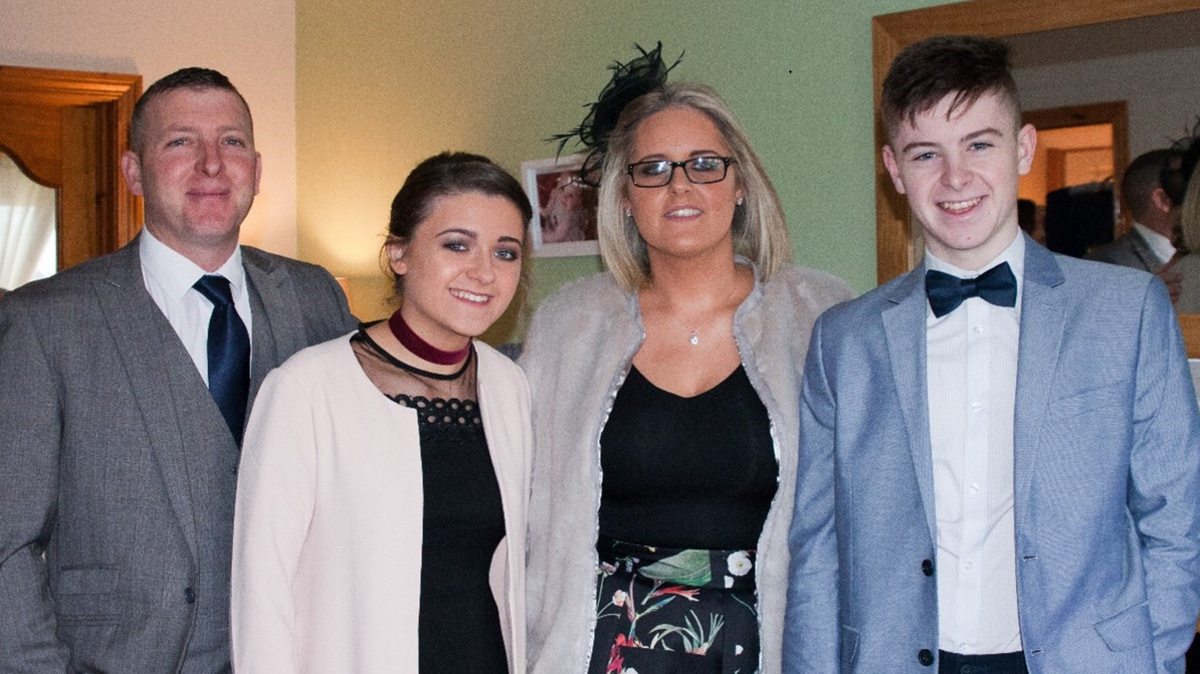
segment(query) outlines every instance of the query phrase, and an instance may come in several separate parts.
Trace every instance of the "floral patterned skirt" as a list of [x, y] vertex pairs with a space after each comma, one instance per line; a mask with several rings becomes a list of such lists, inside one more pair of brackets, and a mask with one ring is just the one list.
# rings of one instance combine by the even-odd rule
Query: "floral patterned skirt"
[[751, 550], [687, 550], [653, 547], [616, 541], [602, 536], [597, 545], [600, 564], [597, 593], [597, 619], [589, 674], [755, 674], [759, 658], [759, 637], [754, 573], [755, 553]]

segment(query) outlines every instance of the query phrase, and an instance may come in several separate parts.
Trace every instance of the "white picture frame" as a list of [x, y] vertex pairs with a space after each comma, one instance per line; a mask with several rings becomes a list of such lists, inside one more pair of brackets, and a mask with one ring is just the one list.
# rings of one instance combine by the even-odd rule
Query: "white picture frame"
[[555, 158], [526, 161], [521, 164], [522, 182], [533, 209], [533, 216], [530, 226], [533, 252], [536, 257], [554, 257], [600, 255], [596, 231], [596, 188], [583, 184], [578, 177], [586, 155], [574, 154]]

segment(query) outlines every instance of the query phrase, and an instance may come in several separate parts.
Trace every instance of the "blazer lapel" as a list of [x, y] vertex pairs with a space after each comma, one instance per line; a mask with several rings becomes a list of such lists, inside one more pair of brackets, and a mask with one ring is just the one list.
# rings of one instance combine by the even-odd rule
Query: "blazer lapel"
[[189, 382], [194, 388], [199, 375], [169, 322], [159, 309], [145, 288], [138, 251], [137, 237], [133, 241], [112, 256], [108, 276], [97, 287], [97, 301], [112, 334], [136, 403], [144, 420], [144, 429], [160, 467], [170, 500], [191, 552], [195, 558], [197, 536], [182, 433], [177, 413], [179, 406], [173, 402], [179, 395], [191, 395], [187, 389]]
[[1065, 294], [1056, 288], [1063, 283], [1064, 277], [1051, 252], [1027, 239], [1022, 295], [1014, 424], [1014, 505], [1018, 531], [1024, 515], [1038, 447], [1038, 440], [1049, 405], [1049, 399], [1065, 328]]
[[1149, 244], [1138, 231], [1131, 232], [1132, 251], [1146, 270], [1152, 273], [1160, 266], [1157, 255], [1152, 250]]
[[268, 373], [280, 364], [280, 353], [292, 354], [307, 345], [305, 327], [302, 317], [303, 307], [290, 282], [290, 274], [272, 258], [253, 248], [242, 247], [243, 263], [249, 283], [252, 308], [252, 349], [251, 380], [248, 398], [248, 411], [251, 407], [259, 388]]
[[917, 483], [924, 509], [931, 540], [936, 542], [936, 516], [933, 481], [932, 452], [930, 443], [926, 364], [926, 328], [927, 302], [923, 286], [924, 268], [923, 264], [901, 280], [886, 300], [889, 304], [882, 313], [884, 333], [896, 390], [901, 393], [898, 401], [904, 420]]

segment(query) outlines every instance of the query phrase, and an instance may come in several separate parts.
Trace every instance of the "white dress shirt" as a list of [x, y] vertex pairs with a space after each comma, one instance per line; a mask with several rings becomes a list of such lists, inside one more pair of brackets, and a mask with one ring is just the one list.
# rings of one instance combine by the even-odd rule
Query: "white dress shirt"
[[[186, 257], [157, 240], [147, 228], [143, 228], [139, 240], [139, 253], [145, 286], [150, 295], [173, 327], [207, 385], [208, 379], [207, 344], [208, 327], [214, 305], [192, 286], [207, 272]], [[239, 246], [225, 263], [213, 273], [225, 277], [230, 283], [236, 309], [248, 332], [252, 336], [251, 308], [248, 289]]]
[[1158, 259], [1160, 264], [1165, 264], [1173, 258], [1177, 251], [1176, 247], [1172, 243], [1171, 239], [1135, 221], [1132, 224], [1133, 229], [1140, 235], [1150, 249]]
[[974, 272], [959, 269], [926, 253], [926, 267], [962, 278], [974, 277], [1000, 263], [1008, 262], [1017, 281], [1017, 306], [997, 307], [978, 297], [966, 299], [958, 308], [938, 319], [927, 310], [927, 382], [937, 526], [937, 577], [940, 649], [961, 654], [998, 654], [1021, 650], [1017, 602], [1013, 497], [1013, 429], [1022, 280], [1025, 238], [1018, 234], [1012, 244], [989, 264]]

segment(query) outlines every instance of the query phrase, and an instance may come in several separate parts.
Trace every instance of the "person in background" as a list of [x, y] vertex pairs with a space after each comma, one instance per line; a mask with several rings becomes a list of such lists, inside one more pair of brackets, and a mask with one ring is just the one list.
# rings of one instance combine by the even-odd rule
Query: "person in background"
[[1180, 217], [1179, 210], [1166, 191], [1160, 177], [1167, 170], [1178, 166], [1181, 154], [1178, 150], [1160, 149], [1142, 154], [1133, 160], [1123, 175], [1121, 187], [1122, 198], [1134, 219], [1130, 231], [1110, 242], [1089, 251], [1086, 258], [1138, 269], [1158, 275], [1167, 286], [1173, 300], [1177, 299], [1180, 291], [1181, 276], [1172, 264], [1176, 256], [1175, 243], [1179, 236]]
[[1034, 240], [1044, 245], [1045, 235], [1039, 206], [1033, 200], [1027, 199], [1018, 199], [1018, 223], [1020, 228]]
[[894, 186], [906, 199], [926, 241], [925, 261], [914, 270], [820, 316], [812, 332], [801, 400], [800, 480], [796, 490], [784, 671], [871, 674], [913, 672], [1014, 674], [1071, 672], [1180, 674], [1200, 609], [1200, 416], [1178, 325], [1163, 283], [1146, 272], [1052, 254], [1020, 232], [1016, 213], [1018, 176], [1029, 170], [1037, 140], [1033, 126], [1023, 126], [1005, 44], [980, 37], [950, 36], [919, 41], [900, 52], [883, 83], [882, 116], [889, 137], [882, 156]]
[[[604, 138], [598, 221], [602, 255], [609, 271], [569, 285], [542, 303], [533, 319], [522, 359], [534, 397], [536, 437], [529, 542], [530, 671], [545, 674], [778, 671], [787, 566], [786, 535], [797, 465], [799, 376], [811, 323], [822, 310], [852, 295], [847, 285], [828, 274], [787, 264], [791, 248], [778, 198], [740, 123], [717, 93], [703, 85], [666, 83], [659, 48], [621, 67], [609, 88], [630, 94], [613, 105], [603, 93], [594, 116], [617, 124]], [[652, 71], [640, 93], [630, 93], [622, 77]]]
[[130, 191], [144, 198], [145, 227], [126, 247], [6, 294], [0, 304], [0, 578], [0, 670], [7, 673], [80, 671], [140, 674], [229, 672], [229, 573], [236, 471], [244, 417], [268, 371], [301, 348], [345, 332], [355, 324], [339, 286], [325, 270], [238, 244], [239, 229], [257, 193], [261, 168], [248, 105], [225, 76], [213, 70], [186, 67], [155, 82], [134, 106], [130, 146], [121, 166]]
[[268, 377], [250, 422], [240, 470], [235, 529], [232, 604], [234, 665], [239, 674], [331, 673], [518, 674], [525, 672], [524, 558], [531, 432], [529, 392], [523, 373], [512, 361], [475, 339], [505, 312], [520, 285], [532, 208], [517, 180], [483, 156], [445, 152], [420, 163], [407, 178], [393, 201], [384, 251], [403, 304], [389, 319], [298, 353]]
[[1193, 136], [1182, 143], [1180, 163], [1177, 167], [1166, 166], [1161, 181], [1168, 196], [1179, 212], [1181, 253], [1171, 267], [1180, 275], [1181, 288], [1179, 297], [1175, 303], [1177, 314], [1200, 314], [1200, 180], [1196, 179], [1196, 167], [1200, 162], [1200, 136]]

